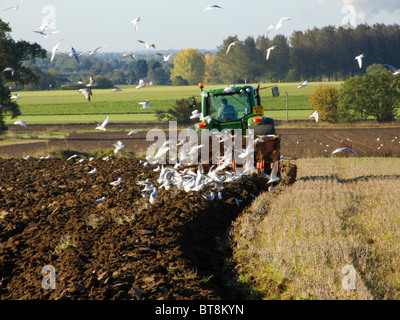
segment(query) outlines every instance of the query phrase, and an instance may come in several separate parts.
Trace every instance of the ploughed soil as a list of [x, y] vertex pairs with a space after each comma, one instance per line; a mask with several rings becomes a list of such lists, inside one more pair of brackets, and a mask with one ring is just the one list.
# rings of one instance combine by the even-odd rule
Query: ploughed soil
[[[221, 199], [208, 200], [201, 195], [210, 193], [210, 189], [187, 193], [174, 187], [168, 190], [159, 188], [156, 203], [152, 204], [142, 194], [143, 186], [136, 184], [149, 178], [156, 186], [159, 174], [153, 171], [154, 167], [142, 165], [138, 159], [85, 160], [39, 159], [38, 155], [44, 156], [54, 150], [62, 148], [90, 153], [100, 149], [112, 148], [113, 143], [120, 140], [126, 145], [126, 151], [143, 155], [152, 141], [146, 141], [146, 130], [128, 138], [129, 126], [111, 126], [112, 132], [80, 132], [93, 127], [63, 127], [71, 132], [62, 139], [35, 143], [0, 146], [0, 300], [26, 299], [31, 300], [76, 299], [104, 300], [108, 299], [161, 300], [223, 300], [240, 299], [234, 265], [230, 259], [229, 229], [233, 222], [258, 194], [266, 191], [266, 179], [259, 175], [248, 176], [224, 186]], [[400, 133], [398, 128], [338, 129], [276, 129], [281, 136], [281, 154], [288, 158], [329, 156], [334, 149], [343, 146], [351, 147], [360, 156], [400, 156]], [[15, 128], [11, 130], [57, 130], [57, 127]], [[44, 266], [51, 267], [55, 274], [42, 273]], [[110, 182], [122, 179], [121, 186], [111, 186]], [[22, 153], [32, 156], [29, 160], [22, 160]], [[107, 199], [101, 203], [95, 202], [103, 196]], [[87, 173], [94, 168], [98, 171], [93, 175]]]

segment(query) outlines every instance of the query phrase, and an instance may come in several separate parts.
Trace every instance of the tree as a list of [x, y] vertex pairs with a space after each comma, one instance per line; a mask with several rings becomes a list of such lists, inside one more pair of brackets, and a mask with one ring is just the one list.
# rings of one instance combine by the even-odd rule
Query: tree
[[391, 72], [386, 70], [382, 71], [377, 70], [362, 77], [357, 76], [350, 79], [343, 83], [339, 93], [339, 103], [338, 112], [339, 120], [347, 121], [358, 120], [365, 120], [369, 117], [373, 117], [380, 122], [392, 121], [396, 119], [396, 107], [399, 103], [399, 97], [400, 81], [397, 77], [393, 77]]
[[136, 64], [134, 70], [136, 75], [139, 79], [142, 78], [146, 78], [147, 76], [148, 70], [148, 66], [147, 61], [143, 59], [139, 59]]
[[[4, 119], [7, 114], [10, 114], [12, 118], [15, 118], [21, 114], [17, 103], [13, 102], [11, 99], [11, 92], [10, 87], [16, 87], [20, 85], [24, 86], [32, 82], [37, 82], [39, 79], [30, 68], [24, 66], [24, 62], [29, 61], [33, 61], [37, 58], [45, 58], [47, 54], [45, 50], [38, 44], [32, 44], [22, 40], [16, 42], [10, 37], [11, 27], [0, 19], [0, 81], [0, 133], [7, 130]], [[10, 72], [3, 72], [5, 68], [10, 68], [14, 69], [14, 73]]]
[[319, 112], [319, 117], [322, 121], [335, 122], [337, 121], [337, 111], [338, 107], [339, 91], [337, 88], [330, 86], [320, 86], [310, 97], [309, 101], [311, 109]]
[[215, 84], [220, 82], [219, 75], [219, 73], [215, 55], [207, 54], [205, 56], [205, 75], [204, 82], [207, 84]]
[[193, 49], [188, 49], [179, 52], [175, 58], [174, 63], [174, 67], [171, 71], [171, 79], [174, 83], [174, 79], [178, 79], [180, 77], [185, 80], [191, 85], [198, 84], [204, 80], [205, 70], [205, 59], [203, 55], [197, 50]]

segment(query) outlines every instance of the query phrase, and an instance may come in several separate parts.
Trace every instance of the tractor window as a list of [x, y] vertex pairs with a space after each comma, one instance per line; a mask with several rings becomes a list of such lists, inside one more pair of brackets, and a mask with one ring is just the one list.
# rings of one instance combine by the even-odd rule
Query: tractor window
[[247, 93], [243, 94], [208, 96], [208, 114], [214, 118], [222, 122], [227, 122], [236, 121], [241, 119], [252, 112], [251, 104], [249, 97]]

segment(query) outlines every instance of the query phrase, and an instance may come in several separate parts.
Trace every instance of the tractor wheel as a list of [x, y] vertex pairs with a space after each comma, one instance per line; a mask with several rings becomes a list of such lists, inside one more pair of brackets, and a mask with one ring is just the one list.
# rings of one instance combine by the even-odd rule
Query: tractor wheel
[[282, 160], [280, 165], [281, 169], [281, 178], [283, 182], [287, 185], [291, 185], [295, 183], [297, 178], [297, 166], [287, 161], [282, 162]]

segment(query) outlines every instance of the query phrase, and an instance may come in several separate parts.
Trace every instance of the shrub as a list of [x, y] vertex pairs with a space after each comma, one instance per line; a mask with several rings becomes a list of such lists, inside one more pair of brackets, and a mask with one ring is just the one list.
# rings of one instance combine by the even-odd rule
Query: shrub
[[337, 115], [339, 95], [339, 91], [335, 87], [329, 86], [320, 86], [310, 97], [309, 102], [311, 109], [318, 111], [320, 120], [324, 121], [333, 122], [337, 122]]

